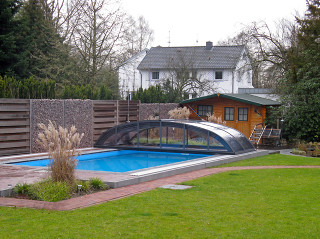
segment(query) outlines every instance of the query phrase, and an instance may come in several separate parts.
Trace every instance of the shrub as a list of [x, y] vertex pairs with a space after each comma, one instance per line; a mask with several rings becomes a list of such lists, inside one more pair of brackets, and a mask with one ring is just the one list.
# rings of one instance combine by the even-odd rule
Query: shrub
[[84, 134], [76, 133], [76, 129], [74, 125], [69, 129], [60, 127], [59, 125], [58, 130], [50, 120], [48, 126], [46, 126], [43, 124], [39, 124], [39, 127], [44, 131], [38, 134], [38, 141], [47, 151], [48, 149], [49, 157], [52, 159], [50, 165], [51, 176], [54, 181], [66, 182], [70, 184], [70, 185], [74, 183], [75, 177], [74, 173], [77, 162], [76, 156], [80, 154], [75, 149], [80, 146], [80, 142]]
[[13, 189], [14, 192], [20, 195], [28, 195], [30, 190], [30, 185], [26, 183], [22, 183], [24, 184], [17, 184]]
[[48, 179], [36, 183], [30, 186], [30, 190], [28, 191], [28, 195], [33, 199], [37, 200], [53, 202], [59, 201], [70, 198], [70, 186], [65, 182], [56, 182], [50, 179]]
[[102, 181], [101, 179], [97, 178], [90, 178], [89, 181], [89, 186], [90, 184], [92, 188], [99, 190], [106, 189], [107, 187]]

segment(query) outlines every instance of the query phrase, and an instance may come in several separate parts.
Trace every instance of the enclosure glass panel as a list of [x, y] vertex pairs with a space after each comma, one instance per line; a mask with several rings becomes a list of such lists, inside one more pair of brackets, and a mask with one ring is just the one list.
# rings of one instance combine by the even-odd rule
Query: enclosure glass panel
[[[139, 136], [139, 144], [140, 146], [149, 147], [153, 147], [157, 146], [157, 148], [160, 144], [160, 128], [158, 127], [154, 127], [156, 128], [152, 128], [141, 130]], [[137, 137], [135, 139], [137, 142]]]
[[184, 144], [184, 129], [175, 127], [162, 127], [162, 147], [167, 147], [174, 148], [172, 147], [178, 148], [182, 148]]

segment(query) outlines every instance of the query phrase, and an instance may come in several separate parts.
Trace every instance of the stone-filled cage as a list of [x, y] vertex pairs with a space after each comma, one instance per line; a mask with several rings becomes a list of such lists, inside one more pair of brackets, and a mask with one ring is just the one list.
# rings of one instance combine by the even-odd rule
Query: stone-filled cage
[[125, 149], [146, 150], [191, 153], [224, 154], [238, 154], [256, 150], [249, 140], [240, 132], [232, 128], [222, 125], [204, 121], [190, 120], [151, 120], [125, 123], [117, 125], [103, 133], [96, 142], [94, 146], [100, 148], [114, 148]]

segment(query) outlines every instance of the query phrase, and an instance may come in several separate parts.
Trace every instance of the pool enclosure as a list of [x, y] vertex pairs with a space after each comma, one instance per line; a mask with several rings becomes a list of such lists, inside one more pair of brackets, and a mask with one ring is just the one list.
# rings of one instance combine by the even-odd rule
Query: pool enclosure
[[167, 151], [189, 153], [224, 154], [238, 154], [256, 150], [249, 140], [240, 132], [232, 128], [222, 125], [204, 121], [190, 120], [175, 120], [167, 119], [165, 120], [149, 120], [145, 121], [131, 122], [115, 126], [102, 134], [97, 141], [94, 146], [100, 148], [114, 148], [144, 150]]

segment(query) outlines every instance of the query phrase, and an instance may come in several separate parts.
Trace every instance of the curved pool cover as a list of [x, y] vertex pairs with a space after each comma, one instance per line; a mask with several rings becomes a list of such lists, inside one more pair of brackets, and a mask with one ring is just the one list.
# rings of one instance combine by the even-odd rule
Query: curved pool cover
[[226, 154], [238, 154], [256, 150], [249, 140], [240, 132], [232, 128], [222, 125], [204, 121], [190, 120], [180, 120], [164, 119], [162, 120], [149, 120], [145, 121], [131, 122], [115, 126], [102, 134], [97, 141], [94, 146], [100, 148], [118, 148], [125, 149], [146, 150], [165, 151], [193, 153]]

